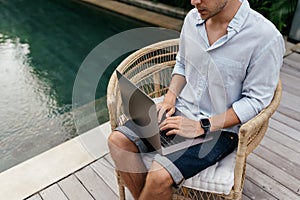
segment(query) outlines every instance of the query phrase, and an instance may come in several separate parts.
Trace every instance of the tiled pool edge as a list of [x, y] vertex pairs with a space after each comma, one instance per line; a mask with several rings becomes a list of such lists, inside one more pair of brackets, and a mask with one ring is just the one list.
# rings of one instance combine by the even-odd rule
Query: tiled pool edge
[[7, 170], [1, 173], [0, 174], [0, 195], [1, 199], [18, 200], [24, 199], [46, 187], [52, 184], [87, 165], [108, 153], [107, 138], [110, 132], [110, 124], [107, 122], [81, 135], [55, 147], [26, 161]]

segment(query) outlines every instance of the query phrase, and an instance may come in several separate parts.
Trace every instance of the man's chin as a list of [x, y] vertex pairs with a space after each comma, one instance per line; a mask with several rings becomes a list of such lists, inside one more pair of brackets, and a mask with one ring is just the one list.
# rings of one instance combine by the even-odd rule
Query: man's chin
[[209, 18], [209, 16], [207, 12], [208, 11], [199, 11], [198, 9], [199, 16], [200, 14], [201, 19], [205, 20]]

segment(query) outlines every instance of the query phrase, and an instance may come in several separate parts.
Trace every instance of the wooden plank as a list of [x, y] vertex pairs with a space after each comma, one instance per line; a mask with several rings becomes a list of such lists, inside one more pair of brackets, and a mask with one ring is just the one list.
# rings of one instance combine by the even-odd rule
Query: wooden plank
[[292, 191], [299, 194], [300, 196], [300, 180], [289, 174], [284, 171], [276, 166], [272, 165], [272, 164], [265, 160], [261, 157], [255, 154], [250, 154], [247, 159], [247, 163], [248, 163], [252, 166], [260, 170], [260, 171], [273, 179], [286, 187]]
[[296, 95], [289, 93], [283, 90], [282, 92], [282, 96], [280, 105], [282, 106], [286, 106], [288, 108], [293, 109], [298, 112], [300, 111], [300, 97]]
[[[293, 66], [295, 65], [293, 61], [290, 61], [292, 60], [286, 57], [283, 61], [283, 65], [281, 69], [282, 74], [283, 73], [287, 73], [294, 76], [299, 77], [300, 77], [299, 74], [300, 76], [300, 70]], [[295, 55], [294, 53], [293, 57]]]
[[[300, 109], [300, 97], [284, 91], [282, 91], [282, 95], [280, 104], [278, 108], [279, 109], [281, 109], [286, 108], [284, 109], [295, 111], [295, 113], [299, 113]], [[300, 115], [288, 115], [291, 113], [284, 113], [287, 115], [292, 117], [292, 118], [297, 120], [300, 121]]]
[[[114, 164], [114, 160], [113, 162], [112, 158], [110, 154], [108, 154], [104, 156], [104, 159], [112, 165], [110, 166], [114, 166], [112, 167], [116, 166]], [[125, 187], [125, 192], [126, 200], [134, 200], [134, 199], [129, 190], [127, 190], [129, 189]]]
[[36, 194], [26, 199], [27, 200], [43, 200], [40, 196], [39, 194]]
[[[257, 200], [255, 199], [261, 200], [265, 199], [266, 200], [276, 200], [276, 198], [261, 188], [259, 187], [255, 184], [249, 180], [248, 180], [247, 174], [246, 176], [246, 177], [244, 185], [243, 193], [248, 199]], [[246, 170], [246, 175], [247, 173], [247, 171]], [[244, 200], [244, 198], [242, 199]]]
[[108, 160], [108, 164], [109, 162], [111, 166], [115, 167], [114, 161], [113, 160], [111, 156], [111, 154], [108, 154], [103, 157], [107, 162]]
[[300, 142], [292, 138], [287, 136], [283, 133], [280, 133], [279, 131], [272, 129], [274, 128], [269, 128], [266, 134], [266, 138], [267, 137], [279, 143], [280, 143], [286, 147], [299, 153], [300, 153]]
[[284, 63], [288, 65], [293, 67], [294, 68], [298, 70], [300, 70], [300, 54], [296, 53], [293, 53], [288, 56], [284, 58]]
[[281, 73], [285, 73], [291, 75], [291, 76], [300, 77], [300, 71], [296, 69], [291, 66], [290, 66], [286, 63], [284, 63], [283, 67], [281, 69]]
[[292, 162], [297, 166], [300, 160], [300, 154], [288, 148], [277, 142], [272, 140], [267, 137], [263, 137], [265, 138], [261, 141], [261, 145], [262, 145], [266, 148], [276, 153], [287, 160], [287, 161]]
[[118, 198], [117, 196], [109, 187], [96, 173], [89, 165], [81, 170], [75, 173], [75, 175], [81, 182], [94, 198], [98, 200], [116, 199]]
[[282, 95], [281, 102], [277, 110], [283, 114], [292, 118], [298, 121], [300, 121], [300, 97], [297, 95], [292, 94], [287, 92], [283, 90]]
[[297, 97], [300, 93], [300, 86], [299, 88], [300, 78], [298, 77], [296, 77], [292, 75], [285, 73], [281, 73], [280, 78], [281, 76], [283, 90], [290, 93], [296, 95]]
[[289, 162], [283, 157], [267, 149], [261, 145], [259, 145], [254, 151], [253, 153], [258, 155], [262, 157], [267, 161], [278, 167], [283, 170], [287, 173], [291, 175], [300, 180], [300, 175], [299, 170], [300, 172], [300, 166], [297, 164], [290, 162]]
[[277, 111], [289, 117], [298, 121], [300, 121], [300, 113], [299, 111], [292, 108], [292, 106], [290, 106], [287, 104], [282, 104], [278, 107]]
[[250, 198], [243, 194], [242, 197], [243, 200], [252, 200]]
[[74, 175], [70, 175], [70, 176], [58, 182], [58, 184], [66, 195], [69, 200], [93, 200], [93, 198]]
[[129, 190], [127, 190], [129, 189], [125, 187], [125, 192], [126, 200], [134, 200], [134, 199]]
[[63, 192], [60, 187], [56, 184], [54, 184], [40, 192], [40, 194], [43, 199], [44, 200], [68, 200], [68, 199]]
[[[291, 62], [287, 61], [288, 62], [284, 62], [282, 67], [281, 70], [280, 75], [290, 75], [287, 77], [293, 77], [291, 78], [296, 80], [299, 79], [300, 69], [295, 68], [292, 64], [291, 66]], [[284, 80], [288, 80], [286, 76], [283, 76], [282, 79]], [[294, 73], [291, 73], [292, 72]]]
[[290, 108], [292, 107], [286, 104], [284, 105], [285, 104], [281, 104], [278, 108], [277, 110], [283, 114], [292, 118], [296, 120], [300, 121], [300, 112], [292, 108]]
[[300, 142], [300, 136], [299, 131], [293, 128], [288, 126], [280, 121], [278, 121], [274, 119], [271, 118], [269, 121], [269, 126], [285, 135], [299, 142]]
[[[294, 119], [279, 112], [275, 112], [272, 117], [270, 121], [272, 121], [272, 119], [277, 121], [287, 126], [288, 127], [292, 128], [298, 131], [300, 131], [300, 121], [298, 121]], [[285, 130], [284, 132], [286, 132]], [[298, 133], [297, 135], [299, 135]]]
[[106, 160], [104, 159], [100, 159], [90, 165], [93, 169], [106, 183], [112, 190], [114, 193], [118, 195], [119, 193], [119, 191], [114, 167]]
[[247, 176], [248, 180], [249, 180], [270, 194], [278, 199], [283, 199], [281, 200], [290, 199], [297, 199], [300, 197], [292, 191], [287, 188], [263, 173], [249, 164], [247, 166]]

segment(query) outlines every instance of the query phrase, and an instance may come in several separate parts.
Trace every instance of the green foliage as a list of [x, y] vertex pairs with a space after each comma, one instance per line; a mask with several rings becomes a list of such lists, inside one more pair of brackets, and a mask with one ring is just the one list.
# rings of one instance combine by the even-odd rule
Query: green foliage
[[284, 34], [288, 34], [296, 7], [297, 3], [297, 0], [249, 0], [249, 2], [252, 8], [260, 13], [274, 23], [274, 24], [278, 29], [280, 31]]
[[[297, 0], [248, 0], [252, 8], [263, 15], [275, 24], [275, 25], [278, 29], [280, 31], [284, 34], [288, 34], [293, 18], [297, 3]], [[163, 3], [174, 6], [183, 8], [187, 10], [191, 9], [192, 7], [190, 3], [190, 0], [153, 0], [151, 1]]]

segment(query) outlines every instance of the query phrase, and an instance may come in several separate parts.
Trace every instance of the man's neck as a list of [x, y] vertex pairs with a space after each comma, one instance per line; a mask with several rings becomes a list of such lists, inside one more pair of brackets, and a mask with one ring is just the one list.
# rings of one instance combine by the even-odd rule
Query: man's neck
[[239, 8], [241, 4], [242, 3], [238, 0], [228, 0], [228, 2], [222, 11], [220, 12], [216, 15], [208, 19], [205, 23], [208, 40], [210, 45], [214, 44], [218, 39], [227, 34], [227, 29], [228, 25], [232, 19], [233, 19]]
[[241, 4], [240, 0], [228, 0], [228, 2], [222, 11], [216, 15], [207, 20], [210, 24], [214, 24], [218, 26], [223, 25], [228, 25], [230, 22], [232, 20], [239, 9], [242, 3]]

